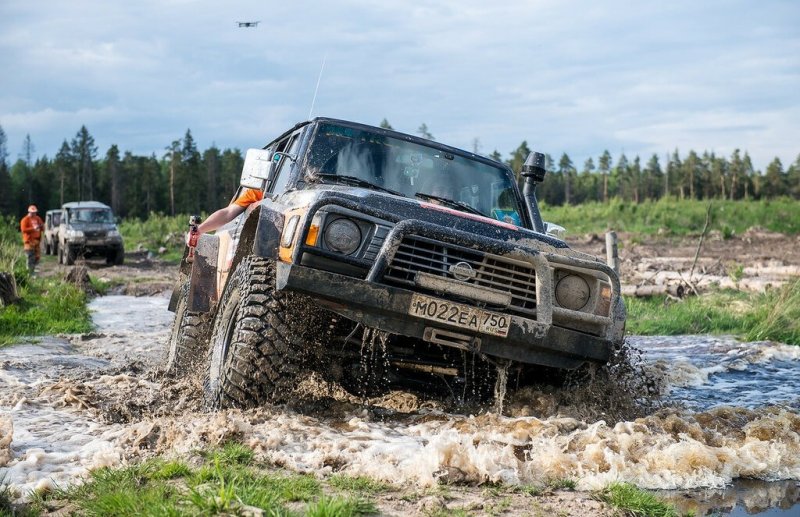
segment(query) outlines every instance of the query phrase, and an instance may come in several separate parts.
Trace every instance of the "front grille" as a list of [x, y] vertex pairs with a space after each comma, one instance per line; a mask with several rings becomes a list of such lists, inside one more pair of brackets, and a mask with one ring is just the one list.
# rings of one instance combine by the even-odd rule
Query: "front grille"
[[104, 231], [88, 231], [84, 232], [86, 238], [90, 240], [100, 239], [101, 238], [105, 238], [106, 236], [106, 232]]
[[[467, 283], [510, 293], [512, 298], [509, 311], [528, 316], [535, 314], [536, 304], [536, 276], [534, 267], [528, 263], [459, 246], [447, 244], [420, 236], [406, 236], [401, 243], [391, 263], [384, 272], [383, 281], [388, 284], [401, 286], [406, 285], [415, 285], [416, 272], [423, 272], [447, 278], [453, 278], [449, 271], [450, 266], [463, 262], [469, 264], [476, 273], [475, 277], [467, 281]], [[444, 295], [443, 297], [455, 300], [454, 296]]]

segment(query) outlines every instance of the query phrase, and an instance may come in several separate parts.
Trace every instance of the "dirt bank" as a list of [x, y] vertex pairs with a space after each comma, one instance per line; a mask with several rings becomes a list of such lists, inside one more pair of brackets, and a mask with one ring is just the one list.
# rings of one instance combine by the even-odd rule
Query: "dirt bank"
[[[691, 282], [695, 287], [704, 288], [718, 286], [754, 291], [760, 291], [781, 285], [788, 279], [800, 276], [800, 235], [785, 235], [752, 227], [742, 235], [725, 238], [718, 232], [710, 232], [703, 241], [698, 253], [699, 237], [643, 236], [624, 233], [618, 234], [621, 278], [623, 286], [638, 286], [671, 284]], [[566, 240], [572, 248], [606, 259], [605, 235], [592, 235], [570, 236]]]

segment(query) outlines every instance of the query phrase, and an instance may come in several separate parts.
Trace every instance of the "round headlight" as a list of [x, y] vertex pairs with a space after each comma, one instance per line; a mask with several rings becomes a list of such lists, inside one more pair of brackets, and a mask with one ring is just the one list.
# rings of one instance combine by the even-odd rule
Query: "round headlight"
[[324, 240], [326, 245], [330, 250], [344, 254], [349, 255], [357, 251], [361, 243], [361, 231], [358, 225], [350, 219], [339, 218], [326, 225], [324, 232]]
[[584, 278], [574, 275], [567, 275], [560, 279], [557, 284], [555, 292], [556, 301], [562, 307], [571, 310], [579, 310], [586, 306], [590, 298], [590, 289], [588, 284]]

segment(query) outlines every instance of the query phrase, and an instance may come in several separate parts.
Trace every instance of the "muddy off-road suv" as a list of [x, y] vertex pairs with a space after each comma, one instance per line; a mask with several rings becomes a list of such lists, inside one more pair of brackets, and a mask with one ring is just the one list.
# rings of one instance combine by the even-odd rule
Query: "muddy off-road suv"
[[325, 378], [356, 389], [370, 379], [383, 383], [414, 382], [429, 386], [445, 384], [453, 392], [483, 382], [499, 370], [520, 381], [535, 379], [541, 370], [562, 370], [606, 362], [623, 337], [625, 314], [618, 277], [603, 261], [570, 249], [565, 242], [549, 234], [538, 210], [534, 187], [544, 179], [544, 155], [532, 152], [524, 166], [525, 187], [521, 192], [509, 167], [466, 151], [398, 132], [339, 120], [320, 118], [297, 125], [261, 149], [249, 149], [246, 155], [240, 188], [264, 189], [264, 198], [214, 235], [201, 234], [191, 262], [182, 261], [181, 278], [169, 304], [175, 315], [166, 369], [182, 374], [205, 359], [205, 399], [210, 407], [244, 406], [288, 400], [301, 372], [313, 371]]
[[61, 215], [57, 235], [57, 244], [54, 251], [58, 256], [59, 262], [66, 265], [72, 265], [78, 257], [89, 258], [95, 256], [104, 256], [108, 264], [121, 265], [124, 261], [124, 246], [122, 237], [116, 225], [116, 219], [110, 207], [102, 203], [94, 201], [66, 202], [61, 208]]

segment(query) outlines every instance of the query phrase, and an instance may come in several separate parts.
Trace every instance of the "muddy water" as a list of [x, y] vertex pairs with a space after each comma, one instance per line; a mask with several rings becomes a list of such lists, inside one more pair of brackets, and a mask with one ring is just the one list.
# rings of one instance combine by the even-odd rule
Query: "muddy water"
[[366, 475], [387, 481], [424, 486], [442, 482], [474, 484], [492, 481], [527, 484], [565, 477], [575, 479], [580, 490], [595, 490], [612, 481], [628, 481], [643, 487], [662, 490], [686, 510], [751, 513], [797, 511], [800, 471], [800, 384], [792, 379], [800, 360], [800, 348], [771, 343], [738, 343], [734, 339], [690, 336], [630, 339], [631, 344], [642, 351], [645, 372], [665, 380], [664, 401], [668, 406], [642, 418], [620, 422], [581, 418], [541, 390], [522, 407], [517, 399], [512, 417], [489, 412], [470, 414], [443, 410], [444, 406], [408, 392], [392, 392], [365, 405], [336, 386], [322, 386], [312, 377], [298, 384], [298, 402], [290, 407], [203, 414], [197, 394], [197, 378], [178, 382], [162, 378], [157, 372], [172, 315], [165, 310], [167, 299], [114, 296], [97, 299], [91, 304], [97, 329], [91, 335], [48, 338], [0, 350], [0, 478], [22, 492], [75, 482], [90, 470], [105, 465], [120, 465], [156, 454], [180, 454], [235, 438], [253, 447], [264, 460], [302, 472]]

